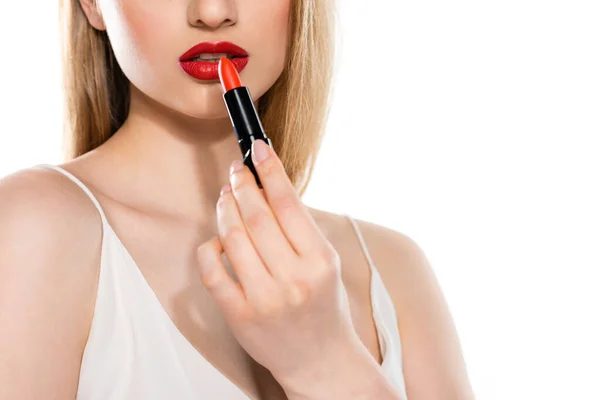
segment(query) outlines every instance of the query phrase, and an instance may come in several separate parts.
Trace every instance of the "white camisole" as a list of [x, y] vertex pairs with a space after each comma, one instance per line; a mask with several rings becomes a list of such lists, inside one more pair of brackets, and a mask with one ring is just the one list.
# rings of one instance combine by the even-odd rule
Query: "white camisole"
[[[103, 236], [98, 287], [94, 313], [91, 328], [82, 359], [77, 396], [77, 400], [114, 400], [129, 399], [152, 400], [195, 400], [204, 399], [249, 400], [248, 395], [230, 381], [201, 355], [176, 327], [130, 255], [110, 225], [98, 201], [92, 193], [79, 179], [60, 167], [48, 164], [42, 164], [37, 167], [52, 169], [66, 176], [76, 184], [88, 195], [100, 214], [103, 226]], [[402, 368], [401, 345], [395, 310], [390, 297], [373, 263], [357, 224], [350, 216], [346, 215], [351, 222], [360, 242], [371, 271], [371, 295], [373, 316], [377, 331], [383, 360], [382, 368], [389, 379], [406, 399], [406, 391]]]

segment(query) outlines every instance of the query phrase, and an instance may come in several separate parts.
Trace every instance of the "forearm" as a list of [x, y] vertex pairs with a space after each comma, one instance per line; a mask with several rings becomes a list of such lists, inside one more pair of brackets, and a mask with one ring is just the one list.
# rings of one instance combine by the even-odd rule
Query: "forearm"
[[313, 385], [309, 383], [306, 388], [305, 393], [286, 393], [289, 400], [392, 400], [405, 400], [380, 371], [374, 371], [370, 377], [364, 375], [353, 380], [347, 379], [333, 379], [326, 383], [322, 383]]
[[365, 348], [364, 351], [350, 351], [333, 360], [324, 360], [320, 365], [310, 369], [304, 369], [301, 374], [294, 379], [283, 383], [283, 387], [289, 400], [374, 400], [405, 400], [384, 374], [382, 369]]

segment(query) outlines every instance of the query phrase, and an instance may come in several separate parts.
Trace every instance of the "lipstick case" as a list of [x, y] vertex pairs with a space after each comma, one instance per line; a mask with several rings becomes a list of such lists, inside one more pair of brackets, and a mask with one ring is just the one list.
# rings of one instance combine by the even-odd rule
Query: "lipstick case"
[[272, 142], [266, 135], [257, 113], [249, 91], [246, 87], [242, 86], [227, 91], [223, 96], [235, 132], [238, 139], [238, 143], [243, 156], [243, 162], [250, 169], [254, 176], [258, 186], [262, 188], [259, 178], [251, 158], [251, 149], [252, 143], [256, 140], [263, 140], [272, 148]]

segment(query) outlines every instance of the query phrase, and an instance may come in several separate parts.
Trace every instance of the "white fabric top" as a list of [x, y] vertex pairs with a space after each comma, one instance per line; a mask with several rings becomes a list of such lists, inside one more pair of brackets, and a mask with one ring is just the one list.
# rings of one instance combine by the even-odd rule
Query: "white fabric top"
[[[42, 164], [37, 167], [49, 168], [61, 173], [73, 181], [87, 194], [98, 210], [103, 223], [103, 237], [98, 288], [92, 324], [81, 364], [77, 400], [115, 400], [120, 399], [167, 400], [231, 399], [248, 400], [248, 396], [205, 359], [181, 333], [170, 318], [129, 253], [111, 227], [97, 199], [82, 182], [66, 170], [50, 164]], [[371, 269], [371, 294], [373, 313], [383, 359], [382, 368], [406, 399], [406, 393], [401, 360], [401, 345], [394, 306], [373, 263], [357, 224], [351, 217], [347, 215], [355, 230]]]

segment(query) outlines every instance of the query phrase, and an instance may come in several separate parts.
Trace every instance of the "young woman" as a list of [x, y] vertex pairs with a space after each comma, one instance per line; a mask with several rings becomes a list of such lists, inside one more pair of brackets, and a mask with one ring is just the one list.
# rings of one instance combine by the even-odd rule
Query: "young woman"
[[[69, 161], [59, 166], [41, 165], [12, 174], [0, 183], [0, 399], [309, 399], [469, 399], [472, 395], [452, 318], [425, 255], [407, 236], [374, 224], [305, 207], [300, 198], [309, 179], [322, 136], [331, 79], [332, 5], [327, 0], [63, 0], [61, 6], [64, 47]], [[255, 140], [252, 157], [263, 186], [260, 190], [247, 166], [240, 164], [241, 154], [212, 64], [222, 55], [235, 59], [244, 85], [250, 88], [274, 150]]]

